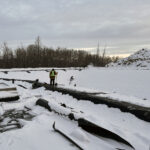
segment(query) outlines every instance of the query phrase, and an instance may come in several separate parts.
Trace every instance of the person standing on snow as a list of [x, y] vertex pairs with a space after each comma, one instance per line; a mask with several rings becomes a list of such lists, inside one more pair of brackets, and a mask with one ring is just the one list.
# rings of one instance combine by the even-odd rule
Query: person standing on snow
[[50, 76], [50, 85], [53, 85], [54, 87], [55, 83], [55, 77], [56, 77], [58, 73], [53, 69], [50, 71], [49, 78]]

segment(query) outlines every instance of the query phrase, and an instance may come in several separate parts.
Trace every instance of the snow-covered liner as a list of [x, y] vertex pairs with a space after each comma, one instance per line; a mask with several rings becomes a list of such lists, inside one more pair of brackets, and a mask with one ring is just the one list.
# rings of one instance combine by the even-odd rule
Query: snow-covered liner
[[143, 50], [140, 50], [130, 56], [129, 57], [118, 60], [116, 63], [111, 63], [108, 65], [106, 66], [111, 67], [126, 67], [130, 68], [145, 69], [150, 69], [150, 50], [146, 49], [141, 49]]
[[135, 104], [136, 105], [145, 107], [150, 108], [150, 101], [146, 99], [141, 99], [137, 97], [124, 95], [123, 94], [115, 93], [110, 93], [106, 94], [96, 94], [96, 96], [99, 96], [109, 98], [115, 101], [117, 100], [118, 101], [124, 102], [128, 102], [132, 104]]
[[75, 116], [75, 120], [76, 119], [83, 117], [83, 114], [81, 112], [74, 110], [76, 111], [72, 110], [74, 109], [66, 108], [62, 106], [57, 102], [52, 100], [53, 101], [50, 100], [48, 104], [49, 104], [49, 105], [52, 110], [53, 111], [54, 111], [60, 114], [61, 115], [67, 116], [71, 113]]
[[[73, 107], [72, 109], [68, 108], [67, 107], [69, 106], [64, 107], [59, 104], [58, 103], [58, 102], [51, 100], [47, 100], [50, 102], [48, 103], [53, 112], [55, 112], [62, 116], [69, 116], [70, 112], [71, 113], [74, 115], [75, 119], [83, 118], [85, 119], [93, 122], [93, 119], [94, 117], [91, 118], [91, 117], [85, 115], [87, 114], [75, 111], [72, 111]], [[86, 139], [86, 137], [84, 133], [81, 132], [84, 132], [80, 130], [82, 129], [79, 130], [78, 128], [77, 131], [74, 131], [70, 134], [74, 137], [78, 139], [74, 139], [77, 140], [79, 143], [82, 142], [88, 141], [88, 139]], [[108, 130], [108, 131], [112, 131], [112, 132], [117, 134], [115, 130], [112, 129], [114, 128], [110, 129], [109, 125], [108, 128], [103, 124], [101, 124], [101, 127]], [[94, 122], [96, 122], [96, 119], [94, 119]], [[67, 130], [64, 132], [68, 132], [68, 128]], [[123, 145], [126, 147], [127, 147], [127, 145]], [[117, 142], [114, 143], [118, 144]], [[129, 147], [128, 149], [130, 149]], [[119, 145], [120, 147], [120, 144]]]
[[[0, 91], [0, 98], [4, 98], [9, 97], [7, 98], [12, 97], [18, 96], [18, 94], [16, 90], [11, 90], [7, 91], [6, 89], [6, 92], [5, 89], [14, 88], [14, 87], [11, 83], [10, 86], [7, 84], [3, 82], [0, 82], [0, 89], [2, 89]], [[2, 90], [4, 90], [5, 91], [1, 91]]]
[[5, 91], [0, 91], [0, 98], [8, 98], [18, 96], [18, 93], [17, 92]]

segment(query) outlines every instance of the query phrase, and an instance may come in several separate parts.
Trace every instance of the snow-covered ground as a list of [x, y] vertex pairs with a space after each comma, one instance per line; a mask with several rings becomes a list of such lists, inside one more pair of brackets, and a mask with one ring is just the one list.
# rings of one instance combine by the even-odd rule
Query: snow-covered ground
[[[134, 146], [136, 150], [149, 150], [150, 144], [150, 123], [141, 120], [137, 118], [131, 114], [122, 112], [118, 109], [113, 108], [109, 108], [105, 105], [96, 105], [90, 102], [84, 101], [78, 101], [72, 97], [68, 95], [64, 95], [60, 93], [56, 92], [48, 91], [43, 88], [33, 89], [31, 88], [31, 84], [19, 82], [19, 81], [12, 85], [10, 81], [1, 81], [4, 83], [8, 84], [8, 85], [17, 87], [17, 90], [20, 96], [20, 100], [16, 102], [6, 103], [1, 103], [0, 110], [1, 115], [6, 111], [10, 109], [23, 109], [25, 105], [33, 110], [31, 111], [35, 116], [32, 121], [26, 121], [22, 119], [19, 120], [23, 126], [23, 128], [6, 132], [0, 134], [0, 149], [5, 150], [42, 150], [40, 149], [47, 150], [51, 149], [56, 150], [62, 149], [67, 150], [72, 150], [78, 149], [73, 146], [63, 137], [53, 130], [52, 126], [55, 120], [56, 124], [56, 128], [58, 128], [65, 132], [77, 142], [81, 145], [80, 146], [86, 150], [113, 150], [116, 148], [122, 148], [128, 150], [130, 150], [130, 148], [122, 144], [101, 137], [97, 137], [90, 134], [79, 127], [75, 121], [70, 121], [68, 118], [60, 116], [52, 112], [50, 112], [45, 109], [35, 105], [35, 103], [38, 98], [42, 98], [48, 100], [51, 105], [56, 108], [61, 106], [58, 104], [63, 103], [70, 107], [74, 110], [76, 115], [84, 117], [109, 130], [119, 135], [125, 139], [129, 142]], [[70, 109], [62, 107], [60, 111], [65, 112], [70, 111]], [[28, 89], [25, 89], [19, 86], [17, 86], [21, 84]], [[84, 113], [80, 113], [81, 110]]]
[[[27, 121], [20, 118], [20, 122], [24, 125], [23, 128], [6, 132], [0, 134], [0, 149], [5, 150], [48, 150], [50, 149], [57, 150], [61, 149], [68, 150], [78, 149], [71, 145], [70, 142], [54, 131], [52, 127], [55, 120], [56, 124], [56, 127], [64, 131], [80, 144], [80, 146], [87, 150], [113, 150], [116, 148], [122, 148], [129, 150], [126, 146], [104, 138], [94, 136], [79, 128], [75, 121], [71, 121], [67, 118], [58, 115], [45, 109], [35, 105], [35, 102], [40, 98], [46, 99], [56, 109], [60, 107], [60, 103], [64, 103], [68, 106], [73, 108], [77, 115], [84, 117], [109, 130], [121, 136], [133, 145], [136, 150], [149, 150], [150, 146], [150, 123], [141, 120], [129, 113], [125, 113], [115, 108], [109, 108], [105, 105], [96, 105], [91, 102], [85, 101], [78, 101], [74, 98], [68, 95], [64, 95], [60, 93], [48, 91], [43, 88], [31, 89], [31, 84], [24, 82], [25, 83], [17, 81], [14, 85], [9, 81], [0, 80], [3, 89], [7, 84], [12, 87], [15, 86], [20, 96], [20, 101], [8, 103], [0, 103], [0, 110], [1, 116], [6, 111], [10, 109], [23, 109], [25, 105], [33, 110], [31, 111], [35, 116], [31, 121]], [[150, 70], [123, 69], [101, 68], [88, 67], [88, 68], [81, 70], [58, 70], [57, 82], [59, 86], [63, 86], [69, 88], [91, 92], [103, 92], [108, 94], [101, 94], [101, 96], [109, 96], [118, 100], [127, 101], [144, 106], [150, 107], [150, 96], [149, 92], [150, 86]], [[8, 78], [25, 79], [34, 80], [38, 78], [41, 82], [45, 82], [49, 83], [49, 73], [45, 71], [30, 71], [30, 73], [23, 71], [19, 71], [15, 72], [14, 69], [10, 69], [8, 73], [0, 72], [0, 78]], [[74, 76], [74, 80], [70, 83], [70, 76]], [[20, 84], [28, 88], [26, 90], [18, 85]], [[66, 108], [61, 108], [66, 112], [71, 111]], [[81, 110], [84, 113], [80, 113]]]
[[[74, 88], [78, 90], [88, 91], [103, 92], [107, 93], [109, 94], [100, 95], [102, 96], [113, 97], [111, 98], [117, 99], [123, 101], [128, 101], [132, 103], [134, 103], [145, 106], [150, 107], [150, 83], [150, 70], [125, 69], [103, 68], [89, 67], [88, 68], [81, 70], [83, 71], [75, 70], [68, 70], [64, 71], [62, 70], [58, 70], [57, 82], [60, 86], [64, 86], [70, 88]], [[39, 79], [40, 82], [44, 82], [49, 83], [49, 73], [45, 71], [31, 71], [30, 73], [24, 72], [19, 71], [17, 72], [12, 71], [7, 74], [0, 72], [0, 77], [6, 78], [27, 79], [32, 80]], [[70, 84], [70, 77], [74, 75], [74, 79]], [[74, 86], [76, 83], [76, 87]]]

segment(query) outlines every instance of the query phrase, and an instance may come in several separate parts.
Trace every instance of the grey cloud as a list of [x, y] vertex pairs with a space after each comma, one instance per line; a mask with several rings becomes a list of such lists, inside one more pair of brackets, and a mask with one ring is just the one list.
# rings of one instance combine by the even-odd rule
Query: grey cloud
[[[145, 45], [150, 37], [150, 28], [149, 30], [150, 23], [149, 19], [150, 11], [150, 1], [148, 0], [93, 0], [42, 0], [6, 0], [0, 2], [0, 34], [1, 32], [0, 41], [2, 42], [5, 40], [9, 42], [14, 40], [21, 41], [29, 41], [39, 35], [45, 42], [52, 46], [63, 46], [75, 48], [76, 47], [93, 47], [99, 40], [105, 43], [109, 43], [110, 47], [114, 46], [121, 50], [128, 45], [127, 48], [133, 48], [140, 43], [141, 45]], [[122, 45], [125, 43], [129, 43], [130, 44]]]

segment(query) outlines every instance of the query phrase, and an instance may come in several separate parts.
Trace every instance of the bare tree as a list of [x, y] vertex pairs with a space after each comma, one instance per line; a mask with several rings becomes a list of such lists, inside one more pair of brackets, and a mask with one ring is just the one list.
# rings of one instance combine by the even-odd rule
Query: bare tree
[[[113, 58], [106, 56], [106, 47], [105, 45], [104, 50], [102, 56], [98, 55], [100, 51], [97, 51], [97, 54], [93, 55], [88, 53], [88, 52], [81, 50], [75, 50], [58, 47], [57, 49], [50, 48], [44, 47], [41, 46], [41, 41], [39, 35], [36, 39], [34, 44], [28, 45], [25, 49], [23, 46], [14, 50], [13, 54], [12, 50], [8, 47], [6, 42], [4, 42], [2, 49], [3, 51], [2, 56], [0, 59], [0, 67], [6, 68], [15, 67], [63, 67], [85, 67], [89, 65], [89, 64], [93, 64], [95, 66], [104, 66], [109, 63], [113, 61], [115, 61], [119, 58]], [[98, 50], [99, 48], [99, 43], [98, 45]]]
[[39, 66], [41, 65], [41, 60], [40, 62], [41, 58], [41, 53], [40, 55], [41, 50], [42, 46], [41, 48], [41, 43], [40, 36], [38, 36], [35, 41], [35, 47], [37, 51], [37, 58], [38, 62], [36, 62], [40, 65]]
[[6, 42], [4, 42], [2, 47], [3, 55], [3, 64], [5, 68], [9, 68], [11, 65], [11, 61], [10, 63], [11, 59], [13, 59], [13, 54], [11, 50], [9, 48]]
[[97, 56], [100, 56], [100, 48], [99, 43], [98, 41], [97, 52]]

